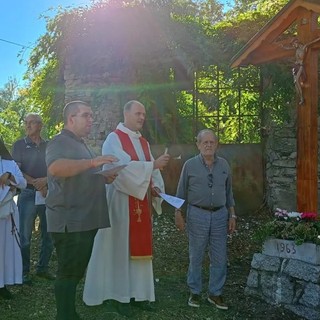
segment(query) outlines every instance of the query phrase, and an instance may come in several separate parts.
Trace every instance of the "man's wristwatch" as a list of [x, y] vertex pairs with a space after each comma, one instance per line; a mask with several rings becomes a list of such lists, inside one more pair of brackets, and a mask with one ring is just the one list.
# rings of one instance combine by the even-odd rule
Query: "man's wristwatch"
[[229, 216], [231, 217], [229, 218], [237, 219], [237, 216], [235, 214], [233, 214]]
[[10, 179], [12, 175], [11, 172], [6, 172], [8, 175], [8, 179]]

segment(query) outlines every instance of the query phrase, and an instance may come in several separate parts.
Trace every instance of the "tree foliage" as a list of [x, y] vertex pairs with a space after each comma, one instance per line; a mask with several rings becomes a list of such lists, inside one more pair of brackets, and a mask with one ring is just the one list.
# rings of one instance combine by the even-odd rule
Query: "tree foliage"
[[[175, 116], [171, 113], [176, 104], [174, 91], [192, 82], [194, 73], [197, 69], [217, 63], [222, 55], [212, 39], [211, 26], [207, 12], [210, 16], [210, 20], [221, 19], [222, 12], [219, 4], [214, 1], [210, 1], [197, 7], [193, 1], [131, 1], [121, 5], [116, 1], [102, 1], [96, 2], [89, 8], [78, 8], [70, 10], [60, 10], [54, 18], [47, 20], [47, 33], [40, 38], [29, 60], [28, 76], [31, 80], [32, 98], [41, 105], [47, 120], [60, 118], [57, 113], [61, 112], [64, 94], [63, 87], [63, 72], [67, 61], [75, 77], [84, 77], [90, 74], [101, 74], [113, 79], [121, 79], [121, 94], [125, 95], [133, 91], [139, 99], [149, 101], [152, 106], [163, 106], [157, 111], [166, 132], [172, 131], [169, 123]], [[100, 95], [98, 87], [95, 94]], [[151, 138], [155, 135], [150, 132]]]
[[28, 94], [27, 90], [19, 88], [18, 84], [16, 79], [9, 79], [9, 80], [0, 91], [0, 135], [6, 144], [10, 147], [16, 139], [23, 135], [23, 119], [26, 113], [32, 110], [28, 104]]
[[[235, 0], [235, 6], [226, 15], [225, 19], [215, 27], [221, 46], [228, 55], [230, 59], [271, 19], [290, 1], [288, 0], [261, 0], [257, 1], [247, 0]], [[279, 61], [274, 63], [270, 63], [255, 67], [260, 70], [254, 82], [258, 85], [260, 81], [259, 97], [258, 97], [261, 108], [260, 116], [261, 120], [261, 128], [270, 125], [263, 122], [273, 122], [280, 123], [287, 120], [291, 112], [295, 96], [294, 86], [292, 79], [290, 61]], [[240, 68], [245, 75], [244, 79], [254, 79], [250, 76], [251, 72], [246, 68]], [[289, 32], [294, 32], [294, 29], [290, 29]]]
[[[97, 73], [108, 79], [116, 79], [122, 83], [117, 89], [120, 95], [137, 97], [146, 104], [150, 116], [146, 124], [146, 135], [153, 141], [189, 142], [193, 139], [195, 131], [204, 127], [211, 127], [221, 132], [223, 142], [246, 142], [259, 141], [259, 128], [263, 126], [262, 113], [267, 113], [281, 123], [286, 116], [284, 105], [290, 104], [293, 90], [288, 79], [290, 71], [286, 72], [286, 64], [273, 64], [267, 67], [230, 70], [230, 60], [251, 37], [263, 27], [266, 22], [286, 4], [288, 0], [236, 0], [233, 8], [225, 13], [219, 1], [211, 0], [198, 1], [186, 0], [129, 0], [125, 2], [110, 1], [93, 1], [91, 6], [72, 9], [58, 9], [55, 16], [47, 19], [47, 31], [39, 40], [30, 57], [27, 77], [30, 81], [30, 98], [33, 104], [41, 107], [43, 114], [49, 125], [51, 135], [56, 129], [56, 125], [61, 119], [61, 112], [65, 99], [63, 73], [67, 64], [76, 77], [87, 77]], [[109, 93], [104, 87], [93, 88], [93, 99], [98, 106]], [[281, 74], [277, 73], [278, 69], [284, 70]]]

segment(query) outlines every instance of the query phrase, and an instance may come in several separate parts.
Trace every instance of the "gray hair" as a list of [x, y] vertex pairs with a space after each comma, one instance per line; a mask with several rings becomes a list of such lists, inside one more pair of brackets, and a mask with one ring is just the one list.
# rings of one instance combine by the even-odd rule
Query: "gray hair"
[[43, 124], [42, 118], [39, 114], [35, 113], [28, 113], [27, 115], [26, 113], [25, 120], [27, 117], [31, 117], [35, 118], [35, 120], [39, 123]]
[[204, 134], [208, 133], [212, 134], [215, 140], [218, 141], [218, 137], [217, 136], [213, 131], [214, 130], [208, 129], [204, 129], [200, 130], [196, 137], [196, 142], [199, 143], [200, 143]]

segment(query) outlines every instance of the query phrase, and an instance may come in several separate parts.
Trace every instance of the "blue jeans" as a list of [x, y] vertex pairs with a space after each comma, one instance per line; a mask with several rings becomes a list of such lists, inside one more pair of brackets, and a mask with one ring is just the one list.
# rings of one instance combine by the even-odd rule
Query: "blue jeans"
[[211, 212], [192, 206], [188, 206], [187, 223], [187, 228], [189, 243], [189, 263], [187, 283], [191, 292], [195, 294], [200, 294], [202, 290], [202, 266], [205, 252], [208, 246], [209, 252], [210, 265], [209, 276], [209, 282], [208, 291], [209, 295], [221, 295], [226, 280], [227, 266], [227, 244], [228, 222], [228, 210], [224, 207], [215, 212]]
[[35, 205], [35, 190], [31, 189], [25, 189], [21, 191], [18, 197], [18, 205], [20, 221], [19, 228], [20, 226], [20, 237], [21, 249], [23, 264], [23, 274], [30, 272], [30, 248], [32, 233], [36, 217], [39, 216], [40, 222], [41, 240], [41, 244], [39, 260], [37, 266], [37, 272], [44, 272], [48, 271], [48, 266], [49, 262], [53, 249], [53, 243], [50, 235], [47, 231], [46, 210], [45, 205]]

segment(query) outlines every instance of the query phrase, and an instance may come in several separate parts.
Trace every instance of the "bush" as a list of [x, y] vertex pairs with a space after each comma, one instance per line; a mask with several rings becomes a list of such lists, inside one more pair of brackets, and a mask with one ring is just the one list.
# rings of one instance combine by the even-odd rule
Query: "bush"
[[307, 212], [303, 213], [293, 212], [288, 212], [285, 210], [277, 208], [274, 215], [274, 219], [259, 227], [257, 231], [254, 236], [255, 239], [263, 243], [267, 238], [274, 238], [294, 241], [297, 245], [301, 244], [305, 242], [309, 242], [314, 243], [318, 245], [320, 244], [320, 222], [319, 217], [317, 213], [311, 213]]

